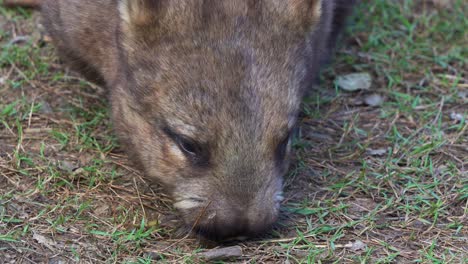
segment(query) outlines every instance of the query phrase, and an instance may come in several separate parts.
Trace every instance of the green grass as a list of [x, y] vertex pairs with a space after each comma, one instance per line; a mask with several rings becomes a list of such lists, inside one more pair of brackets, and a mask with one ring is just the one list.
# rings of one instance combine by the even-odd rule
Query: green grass
[[[444, 7], [434, 6], [431, 1], [378, 1], [365, 1], [358, 8], [333, 64], [324, 71], [321, 90], [305, 99], [301, 121], [301, 137], [293, 142], [296, 154], [288, 176], [283, 218], [278, 228], [266, 237], [241, 243], [245, 256], [236, 261], [255, 263], [269, 262], [312, 263], [467, 263], [468, 165], [467, 99], [460, 94], [468, 90], [466, 75], [468, 8], [463, 0], [454, 0]], [[200, 263], [199, 252], [214, 246], [180, 234], [172, 219], [178, 217], [157, 186], [151, 188], [122, 152], [112, 130], [107, 103], [95, 88], [61, 66], [50, 45], [41, 45], [34, 22], [37, 14], [24, 9], [7, 9], [0, 7], [0, 78], [4, 78], [0, 87], [0, 255], [11, 256], [15, 260], [43, 262], [52, 256], [57, 260], [91, 263], [151, 263], [157, 260], [164, 263]], [[344, 92], [334, 85], [336, 75], [367, 71], [374, 77], [371, 91]], [[384, 104], [378, 107], [370, 107], [358, 102], [372, 92], [384, 96]], [[15, 33], [29, 37], [25, 43], [9, 44]], [[450, 117], [453, 112], [464, 117], [457, 121]], [[372, 150], [380, 150], [380, 154], [372, 154]]]

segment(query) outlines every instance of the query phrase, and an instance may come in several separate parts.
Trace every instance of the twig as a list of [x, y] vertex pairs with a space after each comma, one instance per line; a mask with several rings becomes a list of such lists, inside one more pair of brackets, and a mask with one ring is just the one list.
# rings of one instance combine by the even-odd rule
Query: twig
[[41, 1], [39, 0], [4, 0], [3, 3], [4, 6], [9, 7], [18, 7], [35, 8], [39, 8], [40, 6]]
[[135, 191], [136, 189], [138, 199], [140, 203], [141, 209], [142, 209], [144, 218], [146, 219], [146, 213], [141, 197], [138, 187], [138, 186], [134, 177], [133, 176], [133, 180], [135, 187]]

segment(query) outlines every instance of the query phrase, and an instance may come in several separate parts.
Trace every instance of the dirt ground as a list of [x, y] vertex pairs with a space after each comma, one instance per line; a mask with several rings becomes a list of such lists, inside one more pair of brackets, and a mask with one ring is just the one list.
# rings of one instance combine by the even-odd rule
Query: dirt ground
[[[87, 82], [60, 63], [52, 46], [43, 35], [38, 14], [32, 10], [0, 8], [0, 263], [204, 263], [203, 254], [213, 248], [238, 245], [243, 254], [217, 263], [468, 263], [468, 111], [467, 50], [468, 6], [462, 1], [365, 1], [359, 6], [339, 49], [334, 63], [324, 71], [321, 83], [304, 102], [301, 117], [300, 137], [294, 143], [294, 161], [286, 178], [286, 198], [283, 203], [281, 220], [275, 229], [261, 237], [219, 245], [187, 234], [170, 202], [158, 186], [150, 185], [138, 169], [132, 166], [115, 138], [103, 89]], [[350, 73], [369, 73], [373, 83], [368, 90], [346, 91], [336, 85], [335, 78]]]

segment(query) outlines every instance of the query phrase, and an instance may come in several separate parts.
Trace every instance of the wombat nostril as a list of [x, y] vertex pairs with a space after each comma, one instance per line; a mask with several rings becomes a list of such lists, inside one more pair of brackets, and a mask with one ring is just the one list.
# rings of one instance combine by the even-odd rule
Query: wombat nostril
[[269, 229], [276, 220], [277, 211], [274, 207], [268, 210], [264, 209], [263, 210], [259, 209], [253, 213], [247, 208], [230, 208], [229, 210], [225, 210], [218, 208], [212, 208], [207, 210], [202, 217], [198, 219], [194, 230], [199, 234], [209, 239], [220, 241], [232, 240], [238, 237], [252, 237]]
[[224, 240], [244, 235], [248, 235], [248, 229], [247, 222], [239, 218], [225, 219], [221, 219], [215, 215], [214, 219], [209, 219], [214, 221], [214, 223], [210, 224], [197, 225], [196, 229], [198, 233], [210, 239], [217, 240]]

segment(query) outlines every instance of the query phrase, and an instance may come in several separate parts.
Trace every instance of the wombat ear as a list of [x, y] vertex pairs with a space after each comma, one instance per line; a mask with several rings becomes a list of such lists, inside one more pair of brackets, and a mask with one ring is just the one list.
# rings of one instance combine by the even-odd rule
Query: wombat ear
[[[163, 34], [174, 33], [181, 34], [190, 30], [196, 22], [195, 20], [197, 7], [203, 1], [199, 0], [119, 0], [119, 11], [121, 19], [124, 21], [124, 31], [136, 33], [143, 28], [146, 30], [150, 29], [154, 33]], [[144, 35], [149, 32], [146, 31]]]
[[131, 25], [140, 26], [146, 25], [150, 23], [156, 19], [157, 13], [156, 12], [160, 5], [160, 1], [156, 0], [121, 0], [119, 3], [119, 7], [120, 17], [127, 23]]
[[309, 30], [311, 26], [315, 25], [320, 19], [322, 11], [322, 0], [275, 0], [270, 2], [271, 6], [274, 10], [276, 12], [287, 21], [299, 29]]

